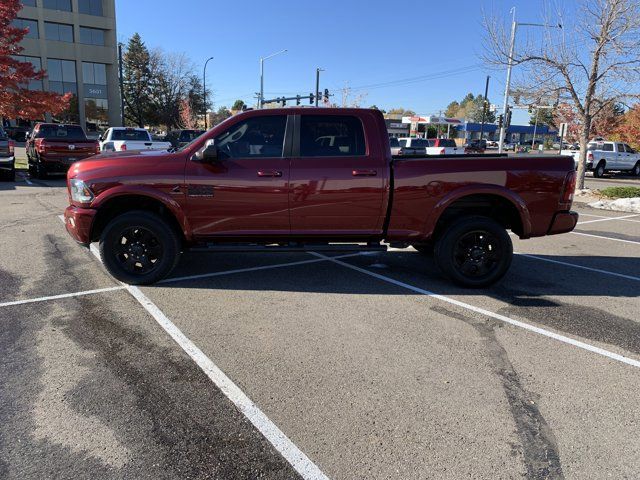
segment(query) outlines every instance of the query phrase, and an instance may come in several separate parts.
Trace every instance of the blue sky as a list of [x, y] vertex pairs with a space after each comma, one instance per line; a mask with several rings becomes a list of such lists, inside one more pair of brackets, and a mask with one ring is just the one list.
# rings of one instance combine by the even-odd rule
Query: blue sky
[[[516, 5], [519, 21], [542, 22], [545, 0], [437, 1], [429, 0], [397, 2], [374, 0], [245, 0], [241, 2], [201, 0], [184, 0], [178, 3], [152, 0], [116, 0], [118, 39], [122, 42], [138, 31], [150, 48], [159, 47], [168, 52], [185, 52], [193, 61], [199, 73], [207, 57], [214, 56], [207, 69], [207, 84], [213, 89], [215, 106], [230, 105], [238, 97], [252, 104], [254, 93], [259, 90], [259, 57], [287, 48], [289, 52], [265, 61], [265, 96], [307, 94], [314, 90], [316, 66], [322, 67], [321, 88], [328, 88], [340, 99], [340, 90], [347, 85], [353, 89], [352, 95], [367, 93], [363, 106], [375, 104], [386, 109], [397, 107], [411, 108], [421, 114], [437, 113], [453, 100], [462, 98], [468, 92], [483, 93], [486, 74], [492, 77], [489, 97], [493, 103], [501, 104], [504, 89], [505, 71], [486, 70], [479, 57], [482, 51], [482, 11], [499, 13], [507, 19], [511, 7]], [[379, 84], [420, 77], [425, 79], [386, 86]], [[527, 118], [525, 111], [515, 114], [514, 123], [519, 123]]]

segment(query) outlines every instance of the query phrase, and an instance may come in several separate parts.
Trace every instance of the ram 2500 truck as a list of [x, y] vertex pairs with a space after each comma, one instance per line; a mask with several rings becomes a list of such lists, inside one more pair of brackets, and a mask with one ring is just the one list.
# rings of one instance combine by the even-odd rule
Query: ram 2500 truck
[[97, 240], [105, 267], [115, 278], [130, 284], [151, 284], [170, 274], [182, 250], [193, 249], [215, 252], [244, 251], [384, 251], [388, 245], [398, 248], [411, 246], [426, 254], [434, 254], [436, 264], [445, 276], [464, 287], [485, 287], [499, 280], [508, 270], [512, 257], [512, 245], [507, 229], [523, 239], [567, 232], [576, 226], [578, 215], [570, 211], [576, 181], [573, 158], [560, 156], [512, 157], [493, 155], [461, 155], [392, 157], [383, 115], [372, 109], [288, 108], [248, 111], [231, 117], [175, 152], [154, 151], [105, 153], [73, 165], [67, 176], [70, 204], [65, 213], [66, 228], [75, 240], [86, 246]]

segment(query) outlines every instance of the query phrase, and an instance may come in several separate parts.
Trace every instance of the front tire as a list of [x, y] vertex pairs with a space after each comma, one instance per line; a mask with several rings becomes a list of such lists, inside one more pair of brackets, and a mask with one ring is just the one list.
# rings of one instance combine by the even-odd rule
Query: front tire
[[499, 281], [507, 272], [511, 264], [513, 253], [513, 248], [511, 240], [505, 228], [491, 218], [480, 216], [468, 216], [460, 219], [451, 224], [438, 239], [435, 246], [435, 258], [436, 264], [443, 275], [458, 285], [470, 288], [481, 288], [489, 286]]
[[601, 178], [603, 177], [605, 173], [605, 169], [606, 165], [604, 161], [600, 161], [594, 170], [593, 174], [595, 178]]
[[100, 240], [100, 254], [105, 267], [113, 277], [125, 283], [135, 285], [146, 285], [154, 283], [167, 276], [173, 269], [178, 262], [180, 251], [180, 242], [177, 232], [165, 221], [159, 216], [153, 213], [144, 211], [133, 211], [119, 215], [108, 224], [102, 233]]
[[636, 176], [640, 176], [640, 162], [637, 162], [634, 167], [631, 171], [631, 175]]

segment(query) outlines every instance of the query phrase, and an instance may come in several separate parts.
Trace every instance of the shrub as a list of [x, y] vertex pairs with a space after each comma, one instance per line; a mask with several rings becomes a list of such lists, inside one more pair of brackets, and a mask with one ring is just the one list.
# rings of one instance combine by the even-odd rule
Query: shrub
[[640, 187], [628, 186], [623, 187], [609, 187], [601, 190], [600, 193], [604, 196], [610, 198], [633, 198], [640, 197]]

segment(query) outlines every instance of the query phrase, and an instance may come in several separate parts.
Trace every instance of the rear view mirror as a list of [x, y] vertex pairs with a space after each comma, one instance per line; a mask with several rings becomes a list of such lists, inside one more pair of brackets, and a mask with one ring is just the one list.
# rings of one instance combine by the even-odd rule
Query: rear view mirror
[[195, 155], [195, 159], [200, 162], [207, 163], [213, 163], [217, 161], [219, 157], [218, 153], [218, 149], [213, 140], [208, 140], [203, 148], [197, 151]]

